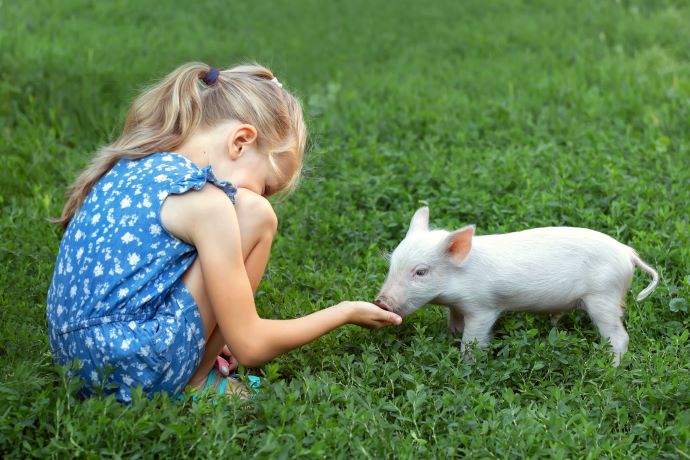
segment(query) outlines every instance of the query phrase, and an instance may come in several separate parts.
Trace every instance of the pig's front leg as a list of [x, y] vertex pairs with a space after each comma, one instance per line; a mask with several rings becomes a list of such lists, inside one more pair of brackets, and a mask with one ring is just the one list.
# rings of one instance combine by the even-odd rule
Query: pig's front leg
[[448, 334], [449, 338], [452, 338], [460, 332], [463, 332], [464, 326], [464, 318], [462, 312], [457, 307], [453, 306], [449, 306], [448, 329]]
[[464, 317], [464, 328], [461, 347], [463, 354], [470, 344], [475, 343], [478, 348], [484, 348], [488, 346], [491, 330], [493, 325], [500, 315], [501, 311], [497, 309], [483, 310], [478, 309], [466, 313]]

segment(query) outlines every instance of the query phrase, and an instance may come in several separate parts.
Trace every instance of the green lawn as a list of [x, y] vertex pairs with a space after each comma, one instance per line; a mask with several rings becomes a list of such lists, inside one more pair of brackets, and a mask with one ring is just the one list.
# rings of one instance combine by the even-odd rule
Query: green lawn
[[[477, 458], [690, 458], [690, 5], [683, 1], [454, 1], [435, 2], [391, 1], [187, 2], [133, 1], [91, 2], [74, 0], [19, 2], [0, 2], [0, 457], [127, 457], [416, 458], [462, 456]], [[381, 253], [392, 250], [403, 236], [414, 209], [428, 202], [434, 225], [448, 227], [476, 223], [479, 235], [550, 225], [589, 226], [631, 245], [662, 274], [660, 287], [642, 304], [629, 295], [626, 323], [631, 345], [620, 368], [611, 369], [608, 348], [584, 313], [572, 312], [552, 331], [546, 316], [511, 314], [498, 321], [491, 349], [467, 363], [445, 333], [445, 311], [432, 305], [409, 317], [401, 327], [373, 332], [349, 325], [253, 371], [265, 377], [263, 396], [250, 407], [207, 401], [181, 404], [159, 396], [122, 407], [111, 398], [76, 399], [72, 383], [52, 365], [46, 333], [45, 300], [61, 232], [45, 220], [60, 213], [65, 189], [98, 145], [109, 141], [120, 128], [130, 101], [143, 87], [183, 62], [196, 59], [222, 67], [251, 58], [266, 64], [303, 99], [311, 130], [308, 172], [300, 188], [287, 201], [276, 203], [280, 225], [268, 271], [256, 297], [261, 315], [278, 319], [302, 315], [345, 299], [373, 299], [388, 269]], [[636, 295], [650, 280], [638, 270], [631, 289]]]

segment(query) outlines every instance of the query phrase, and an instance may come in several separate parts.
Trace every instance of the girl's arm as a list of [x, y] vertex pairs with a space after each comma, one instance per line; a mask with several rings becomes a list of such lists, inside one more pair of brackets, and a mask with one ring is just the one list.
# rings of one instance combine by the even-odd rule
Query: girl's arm
[[270, 320], [260, 318], [256, 310], [252, 290], [244, 267], [237, 219], [233, 206], [223, 192], [212, 186], [206, 186], [201, 191], [188, 193], [175, 200], [174, 222], [169, 231], [194, 245], [197, 249], [206, 289], [222, 334], [231, 351], [242, 364], [251, 367], [260, 365], [278, 355], [305, 344], [344, 324], [352, 323], [371, 328], [377, 328], [402, 322], [400, 317], [366, 302], [344, 302], [300, 318], [288, 320]]

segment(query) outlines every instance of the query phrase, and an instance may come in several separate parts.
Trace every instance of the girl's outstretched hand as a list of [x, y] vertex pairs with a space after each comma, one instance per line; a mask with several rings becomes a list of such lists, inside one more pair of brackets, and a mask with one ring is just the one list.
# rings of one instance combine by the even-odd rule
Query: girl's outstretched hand
[[402, 323], [402, 318], [396, 314], [382, 309], [372, 303], [361, 301], [345, 301], [340, 304], [348, 313], [348, 322], [363, 327], [371, 329], [379, 329], [386, 326], [394, 325], [398, 325]]

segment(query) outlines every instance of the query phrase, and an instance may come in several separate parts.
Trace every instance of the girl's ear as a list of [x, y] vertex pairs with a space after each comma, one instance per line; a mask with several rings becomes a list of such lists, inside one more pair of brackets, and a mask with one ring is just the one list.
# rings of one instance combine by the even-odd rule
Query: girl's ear
[[420, 231], [427, 231], [429, 222], [429, 207], [422, 207], [416, 211], [414, 215], [411, 220], [407, 235]]
[[459, 264], [463, 262], [469, 254], [472, 246], [472, 240], [475, 230], [475, 225], [469, 225], [453, 232], [448, 235], [446, 243], [447, 252], [452, 262]]
[[228, 139], [228, 145], [231, 159], [234, 160], [238, 159], [243, 154], [245, 149], [251, 144], [255, 142], [257, 138], [257, 131], [254, 126], [247, 124], [242, 124], [235, 128], [231, 133]]

